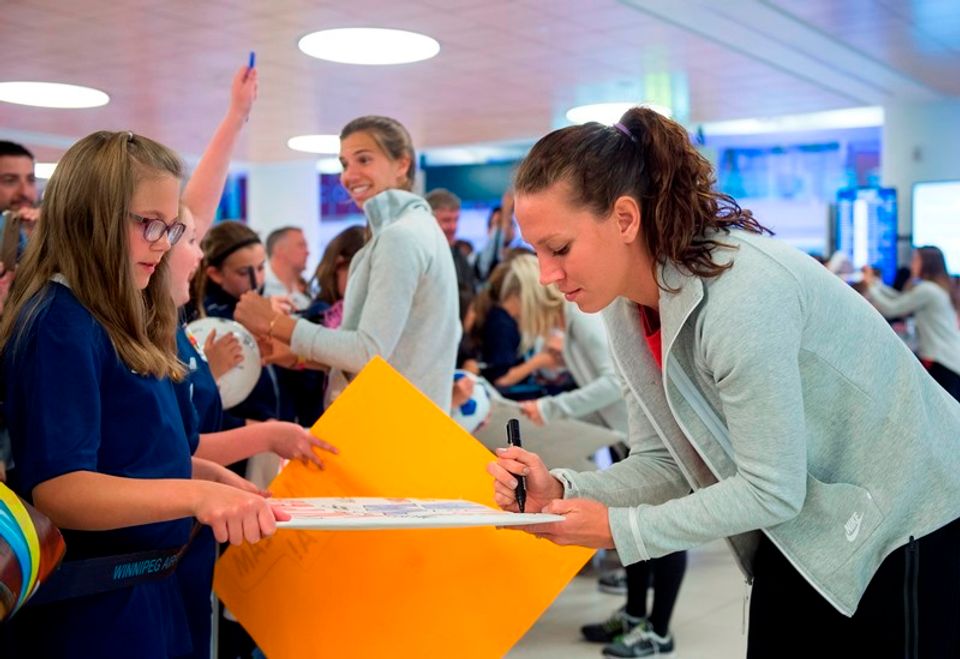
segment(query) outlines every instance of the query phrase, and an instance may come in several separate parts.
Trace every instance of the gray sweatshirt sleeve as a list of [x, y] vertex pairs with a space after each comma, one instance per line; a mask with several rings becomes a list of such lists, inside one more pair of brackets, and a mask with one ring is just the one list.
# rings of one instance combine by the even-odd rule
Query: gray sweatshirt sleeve
[[580, 418], [621, 400], [621, 390], [620, 383], [614, 368], [606, 337], [606, 332], [601, 318], [594, 315], [576, 314], [570, 323], [567, 341], [576, 341], [578, 350], [587, 357], [597, 376], [591, 381], [582, 384], [575, 390], [553, 396], [541, 398], [538, 402], [540, 412], [545, 422], [568, 418]]
[[419, 279], [427, 267], [427, 258], [424, 248], [413, 232], [402, 226], [395, 226], [387, 229], [375, 238], [376, 244], [372, 246], [369, 286], [357, 330], [329, 329], [302, 319], [296, 323], [291, 342], [291, 349], [298, 354], [340, 370], [355, 373], [362, 369], [371, 358], [378, 355], [389, 360], [408, 321]]
[[[695, 492], [657, 505], [643, 505], [631, 508], [610, 508], [609, 518], [616, 546], [625, 563], [657, 557], [751, 530], [770, 527], [797, 516], [806, 498], [806, 436], [799, 362], [803, 317], [798, 289], [785, 278], [772, 277], [765, 281], [741, 281], [737, 289], [750, 292], [729, 299], [715, 295], [705, 312], [699, 354], [713, 375], [731, 440], [737, 468], [736, 474]], [[736, 313], [724, 312], [736, 306]]]
[[[604, 503], [609, 506], [633, 506], [641, 504], [659, 503], [686, 494], [690, 488], [678, 466], [638, 404], [636, 399], [622, 378], [618, 377], [620, 394], [626, 399], [628, 415], [628, 439], [630, 453], [627, 458], [602, 471], [578, 472], [568, 469], [551, 470], [564, 486], [564, 498], [590, 498]], [[619, 371], [615, 365], [615, 372], [619, 377]]]
[[868, 299], [885, 318], [895, 318], [915, 313], [933, 301], [933, 290], [929, 287], [937, 285], [923, 282], [904, 292], [899, 292], [880, 283], [871, 286], [868, 292]]

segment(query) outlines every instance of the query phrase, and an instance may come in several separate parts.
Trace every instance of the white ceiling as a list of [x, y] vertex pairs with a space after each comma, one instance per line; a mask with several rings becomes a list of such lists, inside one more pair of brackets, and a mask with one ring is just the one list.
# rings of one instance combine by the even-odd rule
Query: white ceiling
[[[302, 133], [336, 133], [347, 120], [362, 114], [388, 114], [408, 125], [418, 147], [534, 139], [558, 125], [566, 108], [577, 103], [643, 98], [657, 90], [688, 106], [690, 122], [798, 113], [909, 100], [931, 100], [960, 94], [960, 0], [354, 0], [334, 2], [310, 0], [3, 0], [0, 6], [0, 80], [42, 80], [90, 85], [107, 91], [113, 99], [106, 107], [82, 110], [40, 109], [0, 103], [0, 137], [25, 142], [41, 160], [55, 160], [73, 140], [97, 129], [130, 129], [153, 137], [187, 154], [199, 154], [225, 109], [232, 72], [256, 50], [261, 93], [236, 159], [257, 162], [303, 158], [285, 147], [287, 137]], [[296, 47], [299, 36], [318, 29], [355, 26], [391, 27], [425, 32], [441, 42], [440, 56], [426, 62], [389, 67], [366, 67], [326, 63], [303, 56]]]

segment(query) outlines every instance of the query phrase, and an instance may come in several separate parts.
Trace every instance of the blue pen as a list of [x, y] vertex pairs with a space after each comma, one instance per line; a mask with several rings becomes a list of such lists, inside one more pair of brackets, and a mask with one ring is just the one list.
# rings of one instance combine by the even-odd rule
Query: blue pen
[[[510, 418], [506, 426], [507, 440], [509, 446], [522, 447], [520, 435], [519, 421], [515, 418]], [[514, 475], [517, 481], [517, 486], [515, 489], [516, 499], [520, 513], [525, 512], [526, 493], [525, 482], [525, 477], [518, 475]]]
[[255, 51], [250, 51], [249, 58], [248, 68], [252, 70], [255, 66]]

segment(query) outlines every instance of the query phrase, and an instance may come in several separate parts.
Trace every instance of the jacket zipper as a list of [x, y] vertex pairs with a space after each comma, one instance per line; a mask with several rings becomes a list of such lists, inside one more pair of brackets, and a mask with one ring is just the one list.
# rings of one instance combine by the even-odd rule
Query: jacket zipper
[[[845, 608], [838, 604], [834, 598], [826, 593], [808, 574], [805, 570], [800, 567], [783, 548], [781, 544], [765, 529], [759, 529], [764, 533], [799, 574], [825, 599], [835, 608], [846, 615], [852, 615]], [[698, 448], [695, 442], [690, 439], [691, 434], [676, 412], [665, 385], [664, 394], [672, 415], [688, 441], [714, 475], [719, 473], [715, 467]], [[732, 446], [732, 442], [725, 435], [724, 440], [716, 439], [726, 453], [725, 444]], [[688, 397], [687, 402], [696, 409], [696, 405]], [[703, 414], [697, 413], [709, 428]], [[664, 365], [667, 359], [670, 355], [664, 355]], [[675, 381], [678, 387], [683, 388]], [[664, 380], [667, 374], [664, 373]]]

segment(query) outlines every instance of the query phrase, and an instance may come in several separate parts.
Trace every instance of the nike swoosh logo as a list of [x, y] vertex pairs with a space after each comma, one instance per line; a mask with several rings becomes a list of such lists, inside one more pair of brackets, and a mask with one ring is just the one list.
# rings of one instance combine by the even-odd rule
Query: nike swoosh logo
[[844, 526], [845, 535], [848, 542], [854, 542], [858, 536], [861, 528], [863, 517], [863, 513], [854, 512]]

